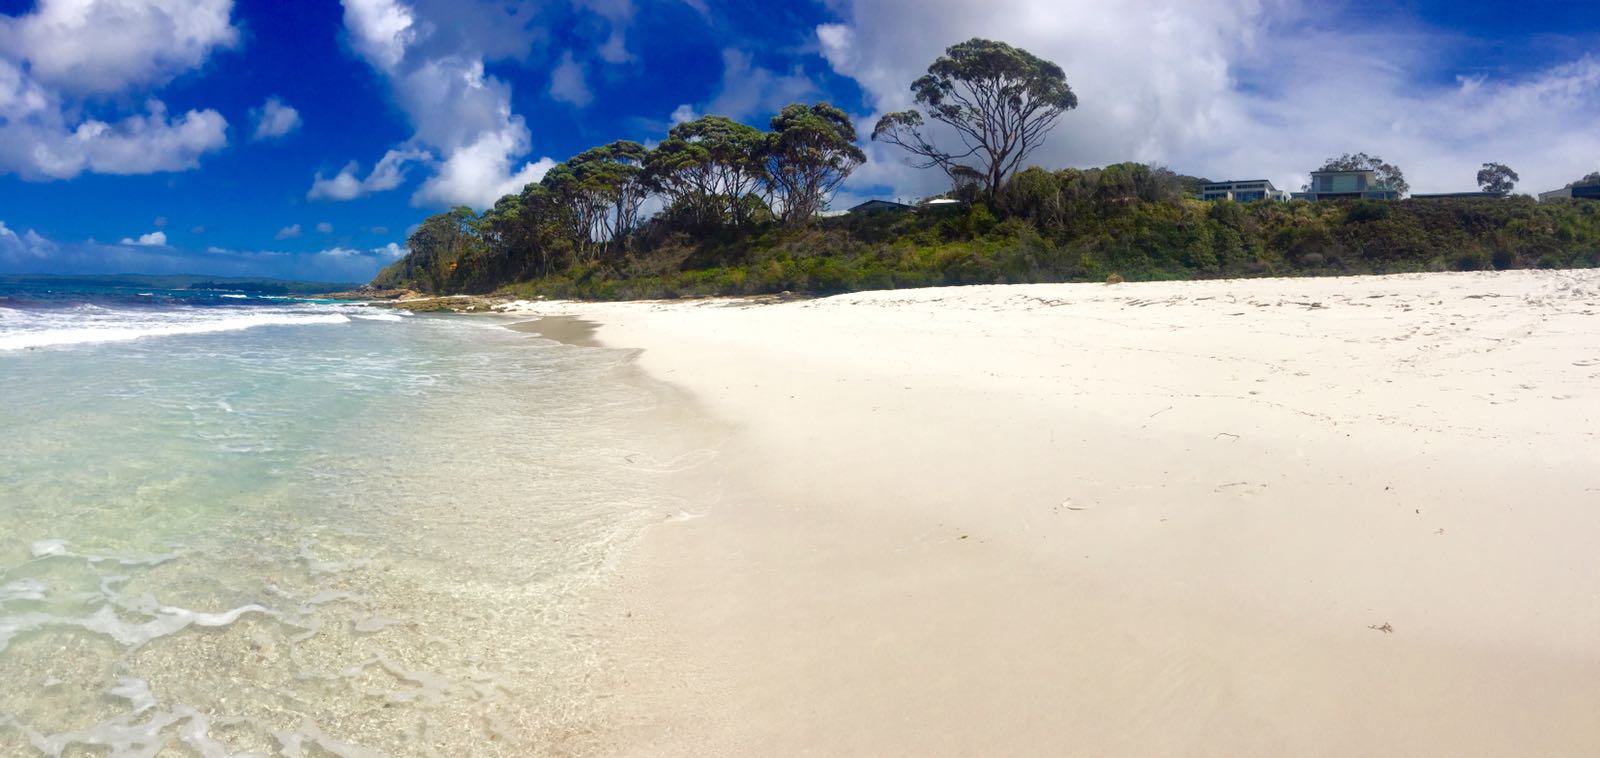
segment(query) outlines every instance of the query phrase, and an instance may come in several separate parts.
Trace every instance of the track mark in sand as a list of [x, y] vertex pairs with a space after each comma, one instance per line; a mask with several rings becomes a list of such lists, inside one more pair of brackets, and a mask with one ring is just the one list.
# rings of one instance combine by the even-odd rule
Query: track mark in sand
[[1391, 634], [1395, 631], [1393, 627], [1390, 623], [1386, 622], [1381, 625], [1369, 625], [1367, 628], [1387, 634]]
[[1259, 484], [1241, 481], [1219, 485], [1214, 491], [1218, 493], [1224, 493], [1229, 492], [1246, 495], [1258, 495], [1266, 491], [1267, 486], [1263, 484]]

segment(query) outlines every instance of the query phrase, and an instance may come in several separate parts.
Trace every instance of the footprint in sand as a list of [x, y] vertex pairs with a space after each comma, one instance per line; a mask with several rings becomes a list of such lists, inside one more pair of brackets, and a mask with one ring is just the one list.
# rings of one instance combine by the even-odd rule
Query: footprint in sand
[[1214, 491], [1218, 493], [1231, 493], [1245, 495], [1259, 495], [1266, 491], [1267, 485], [1247, 482], [1235, 482], [1219, 485]]

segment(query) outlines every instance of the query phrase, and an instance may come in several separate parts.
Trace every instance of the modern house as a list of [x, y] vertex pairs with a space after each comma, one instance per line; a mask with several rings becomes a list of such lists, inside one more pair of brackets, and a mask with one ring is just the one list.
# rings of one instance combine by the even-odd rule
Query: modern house
[[1539, 200], [1542, 202], [1560, 199], [1593, 199], [1600, 200], [1600, 184], [1590, 184], [1563, 188], [1547, 192], [1540, 193]]
[[1356, 170], [1352, 171], [1312, 171], [1309, 190], [1293, 193], [1293, 198], [1314, 201], [1352, 199], [1392, 200], [1399, 198], [1399, 191], [1377, 185], [1375, 170]]
[[1286, 201], [1290, 199], [1289, 193], [1275, 188], [1271, 182], [1264, 180], [1243, 180], [1209, 183], [1202, 186], [1199, 199], [1206, 201], [1231, 200], [1237, 202], [1248, 202], [1266, 199], [1277, 201]]
[[885, 200], [873, 199], [861, 203], [849, 209], [848, 214], [861, 214], [891, 212], [908, 212], [914, 210], [912, 206], [897, 202]]

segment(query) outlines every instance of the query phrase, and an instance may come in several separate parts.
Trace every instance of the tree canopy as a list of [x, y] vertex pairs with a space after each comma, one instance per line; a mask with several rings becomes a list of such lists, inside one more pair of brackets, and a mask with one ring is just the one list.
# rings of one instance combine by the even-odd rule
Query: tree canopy
[[787, 222], [806, 221], [820, 211], [824, 202], [852, 172], [867, 159], [856, 143], [855, 127], [846, 113], [828, 103], [817, 103], [809, 107], [797, 103], [787, 106], [771, 120], [768, 137], [766, 170], [768, 180], [782, 207], [782, 218]]
[[1375, 179], [1378, 187], [1393, 190], [1403, 195], [1409, 191], [1409, 185], [1400, 168], [1385, 162], [1381, 157], [1369, 155], [1363, 152], [1345, 155], [1327, 160], [1319, 171], [1353, 171], [1370, 170], [1375, 172]]
[[1573, 182], [1567, 184], [1564, 188], [1569, 188], [1589, 185], [1600, 184], [1600, 170], [1589, 174]]
[[[949, 47], [910, 87], [920, 108], [884, 114], [875, 126], [871, 139], [896, 145], [912, 153], [912, 164], [922, 168], [939, 167], [956, 183], [976, 183], [986, 198], [993, 199], [1005, 182], [1042, 143], [1064, 112], [1079, 104], [1060, 66], [1006, 43], [976, 38]], [[954, 132], [954, 139], [927, 131], [929, 119]]]
[[1483, 164], [1477, 175], [1477, 182], [1483, 191], [1507, 196], [1514, 189], [1515, 183], [1521, 179], [1516, 172], [1504, 164], [1490, 162]]

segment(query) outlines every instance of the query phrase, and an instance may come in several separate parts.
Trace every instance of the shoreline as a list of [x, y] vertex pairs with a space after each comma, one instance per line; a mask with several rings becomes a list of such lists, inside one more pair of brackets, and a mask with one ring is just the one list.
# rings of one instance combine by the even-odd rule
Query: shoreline
[[1510, 274], [951, 288], [865, 293], [778, 305], [715, 301], [596, 304], [528, 302], [516, 311], [594, 320], [600, 344], [643, 349], [637, 362], [649, 376], [676, 385], [737, 429], [719, 464], [722, 499], [699, 518], [653, 526], [618, 569], [632, 631], [624, 636], [618, 754], [1353, 754], [1583, 754], [1599, 749], [1600, 605], [1582, 589], [1600, 581], [1589, 552], [1600, 537], [1591, 410], [1600, 400], [1599, 324], [1600, 276], [1590, 271]]

